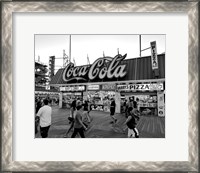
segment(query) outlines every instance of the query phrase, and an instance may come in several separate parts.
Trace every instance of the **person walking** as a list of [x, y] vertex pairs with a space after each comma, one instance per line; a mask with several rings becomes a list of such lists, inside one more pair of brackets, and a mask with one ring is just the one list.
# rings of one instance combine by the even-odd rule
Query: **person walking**
[[88, 102], [86, 99], [83, 104], [83, 109], [82, 120], [85, 126], [88, 128], [89, 125], [91, 121], [91, 119], [89, 115], [89, 108], [90, 110]]
[[124, 100], [123, 107], [123, 113], [127, 114], [126, 113], [127, 103], [127, 100]]
[[71, 108], [70, 109], [71, 113], [71, 117], [74, 118], [74, 113], [76, 110], [76, 105], [77, 107], [76, 103], [76, 99], [74, 99], [71, 104]]
[[78, 105], [80, 106], [77, 106], [77, 110], [76, 115], [74, 121], [74, 131], [71, 137], [71, 138], [75, 138], [78, 133], [80, 133], [78, 134], [82, 137], [80, 138], [85, 138], [84, 131], [85, 130], [87, 130], [87, 127], [83, 124], [82, 117], [83, 106], [82, 105]]
[[48, 132], [51, 125], [52, 113], [52, 108], [48, 105], [49, 103], [47, 99], [45, 99], [43, 100], [44, 106], [41, 107], [38, 112], [36, 116], [37, 120], [38, 119], [40, 126], [40, 133], [42, 137], [43, 138], [47, 138], [48, 136]]
[[128, 115], [128, 108], [132, 107], [133, 109], [133, 105], [132, 98], [130, 96], [129, 99], [126, 105], [126, 109], [125, 116], [127, 119]]
[[133, 108], [134, 107], [132, 98], [130, 97], [129, 96], [128, 108], [132, 107]]
[[82, 105], [82, 102], [80, 98], [78, 98], [77, 97], [76, 106]]
[[74, 99], [71, 104], [70, 112], [70, 116], [68, 118], [70, 126], [70, 127], [66, 133], [65, 132], [64, 138], [68, 137], [69, 132], [73, 129], [74, 125], [74, 121], [76, 109], [76, 103], [77, 105], [76, 101], [77, 103], [76, 99]]
[[133, 108], [137, 109], [137, 105], [138, 107], [137, 102], [137, 98], [136, 101], [134, 96], [132, 96], [133, 106]]
[[141, 113], [140, 110], [140, 102], [139, 98], [136, 98], [136, 107], [139, 113]]
[[110, 115], [114, 122], [112, 123], [116, 123], [117, 121], [117, 120], [114, 115], [115, 115], [115, 111], [116, 105], [115, 101], [112, 97], [110, 107]]
[[36, 103], [35, 110], [35, 134], [39, 133], [38, 132], [39, 119], [36, 115], [41, 107], [42, 107], [42, 102], [40, 98], [38, 97], [36, 100], [35, 105]]
[[37, 98], [36, 103], [36, 114], [37, 114], [39, 110], [42, 106], [42, 103], [40, 98]]
[[[133, 131], [135, 135], [136, 138], [139, 138], [139, 132], [137, 128], [136, 127], [137, 124], [136, 119], [139, 120], [139, 116], [137, 114], [137, 110], [131, 107], [129, 107], [128, 110], [128, 117], [125, 122], [126, 126], [127, 124], [128, 129], [128, 133], [129, 133], [131, 133], [132, 135], [131, 131]], [[132, 136], [129, 136], [129, 134], [128, 135], [128, 137], [130, 137]]]
[[92, 110], [92, 106], [91, 101], [88, 101], [88, 114], [90, 118], [91, 118], [89, 114]]

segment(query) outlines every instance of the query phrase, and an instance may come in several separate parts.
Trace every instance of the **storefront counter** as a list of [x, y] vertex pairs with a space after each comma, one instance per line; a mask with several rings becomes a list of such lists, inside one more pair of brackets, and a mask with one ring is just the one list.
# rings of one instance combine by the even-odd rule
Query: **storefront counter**
[[140, 107], [141, 116], [142, 115], [157, 115], [157, 107]]
[[104, 109], [104, 105], [100, 104], [91, 104], [91, 108], [92, 110], [96, 110], [103, 111]]
[[98, 104], [92, 104], [91, 106], [92, 110], [104, 111], [105, 112], [110, 112], [110, 107], [108, 105]]

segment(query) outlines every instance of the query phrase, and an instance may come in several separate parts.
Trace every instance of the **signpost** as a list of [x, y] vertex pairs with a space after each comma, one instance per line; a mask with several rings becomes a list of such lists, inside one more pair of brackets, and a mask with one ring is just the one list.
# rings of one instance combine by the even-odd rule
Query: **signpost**
[[153, 70], [158, 69], [158, 63], [157, 52], [156, 41], [154, 41], [150, 43], [151, 45], [151, 53], [152, 67]]
[[159, 92], [157, 93], [158, 103], [158, 116], [163, 117], [165, 116], [165, 108], [164, 97], [164, 93], [163, 92]]

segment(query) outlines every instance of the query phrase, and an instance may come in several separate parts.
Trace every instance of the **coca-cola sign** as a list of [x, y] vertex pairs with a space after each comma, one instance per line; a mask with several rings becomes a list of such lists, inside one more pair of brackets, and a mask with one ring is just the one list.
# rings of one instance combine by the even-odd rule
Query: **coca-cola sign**
[[125, 76], [127, 72], [126, 71], [126, 65], [124, 64], [120, 64], [121, 61], [126, 58], [127, 54], [123, 55], [119, 54], [113, 58], [106, 56], [107, 57], [98, 58], [92, 65], [84, 66], [80, 66], [74, 67], [74, 64], [72, 63], [68, 64], [65, 68], [63, 72], [63, 80], [66, 82], [73, 81], [71, 80], [84, 81], [91, 80], [91, 81], [98, 78], [98, 79], [102, 79], [106, 78], [110, 79], [115, 78], [121, 78]]

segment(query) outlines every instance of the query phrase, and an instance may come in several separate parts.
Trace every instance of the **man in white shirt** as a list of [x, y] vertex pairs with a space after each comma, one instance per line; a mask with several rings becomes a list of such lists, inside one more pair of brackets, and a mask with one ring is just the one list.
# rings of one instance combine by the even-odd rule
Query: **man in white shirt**
[[47, 104], [49, 103], [47, 99], [46, 99], [42, 102], [44, 102], [44, 106], [40, 108], [36, 116], [39, 117], [40, 121], [40, 131], [42, 138], [47, 138], [48, 136], [48, 132], [51, 124], [52, 108]]

